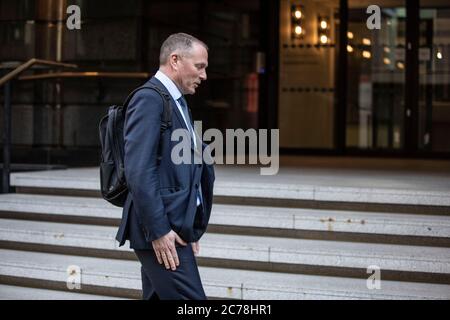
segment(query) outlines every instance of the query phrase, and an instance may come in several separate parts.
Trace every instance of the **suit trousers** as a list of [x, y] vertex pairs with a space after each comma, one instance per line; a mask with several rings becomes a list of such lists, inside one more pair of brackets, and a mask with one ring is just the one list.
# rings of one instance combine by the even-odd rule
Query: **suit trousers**
[[177, 242], [176, 249], [180, 263], [175, 271], [167, 270], [164, 265], [158, 263], [156, 255], [153, 249], [149, 250], [134, 250], [141, 264], [142, 290], [142, 296], [143, 300], [206, 300], [206, 296], [201, 281], [196, 260], [190, 243], [185, 246], [179, 245]]

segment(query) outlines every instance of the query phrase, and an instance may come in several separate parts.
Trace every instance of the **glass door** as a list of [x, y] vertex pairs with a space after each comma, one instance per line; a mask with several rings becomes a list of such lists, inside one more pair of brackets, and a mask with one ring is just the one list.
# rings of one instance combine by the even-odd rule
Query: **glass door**
[[406, 5], [405, 1], [378, 1], [377, 5], [381, 8], [381, 29], [369, 30], [366, 23], [369, 16], [366, 11], [370, 3], [366, 1], [348, 1], [347, 64], [347, 71], [346, 147], [350, 149], [394, 150], [403, 148], [404, 144], [405, 77]]
[[450, 4], [446, 1], [420, 1], [419, 51], [418, 55], [419, 61], [419, 97], [418, 138], [419, 150], [424, 150], [434, 152], [446, 152], [450, 151], [450, 140], [448, 136], [450, 132], [450, 24]]

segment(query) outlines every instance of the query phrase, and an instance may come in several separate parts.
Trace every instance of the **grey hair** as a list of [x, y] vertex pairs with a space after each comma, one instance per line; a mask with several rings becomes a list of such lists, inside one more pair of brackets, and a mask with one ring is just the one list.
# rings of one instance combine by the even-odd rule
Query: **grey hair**
[[193, 46], [193, 43], [197, 43], [203, 46], [207, 51], [208, 49], [206, 44], [200, 40], [188, 34], [184, 33], [177, 33], [169, 36], [163, 43], [160, 50], [160, 54], [159, 59], [160, 65], [165, 65], [167, 62], [170, 55], [174, 52], [179, 50], [183, 56], [189, 53]]

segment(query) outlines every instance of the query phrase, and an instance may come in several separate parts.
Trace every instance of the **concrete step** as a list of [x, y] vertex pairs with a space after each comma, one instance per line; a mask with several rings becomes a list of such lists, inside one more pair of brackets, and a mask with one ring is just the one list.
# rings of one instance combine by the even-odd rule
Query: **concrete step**
[[[450, 299], [450, 286], [446, 285], [400, 282], [382, 280], [380, 289], [368, 289], [365, 279], [357, 279], [302, 275], [204, 267], [200, 267], [200, 273], [207, 296], [211, 298], [256, 299]], [[139, 262], [131, 261], [30, 252], [0, 249], [0, 282], [11, 284], [20, 283], [34, 286], [38, 285], [42, 288], [58, 285], [64, 286], [68, 279], [67, 267], [75, 265], [79, 267], [80, 273], [76, 273], [72, 276], [81, 275], [81, 282], [79, 292], [131, 298], [139, 298], [141, 286]]]
[[[288, 208], [281, 208], [262, 206], [251, 206], [215, 204], [211, 215], [209, 231], [213, 232], [273, 236], [314, 239], [405, 244], [450, 247], [450, 216], [369, 212]], [[0, 199], [0, 217], [19, 219], [29, 219], [107, 225], [118, 225], [122, 209], [111, 205], [102, 199], [78, 197], [23, 194], [1, 194]]]
[[0, 285], [0, 300], [122, 300], [121, 298], [104, 296], [98, 295], [69, 292], [54, 290], [25, 287], [5, 285]]
[[[367, 267], [374, 265], [381, 269], [385, 279], [450, 284], [450, 251], [446, 248], [423, 247], [398, 245], [355, 243], [252, 236], [244, 236], [208, 233], [201, 239], [200, 265], [297, 273], [367, 278]], [[82, 225], [5, 219], [0, 219], [0, 247], [28, 250], [34, 250], [126, 259], [135, 259], [132, 251], [124, 246], [119, 248], [114, 238], [117, 231], [116, 227]]]
[[[382, 208], [388, 212], [392, 207], [404, 210], [415, 210], [417, 206], [421, 206], [433, 212], [441, 212], [449, 215], [450, 199], [450, 184], [443, 174], [431, 174], [414, 175], [413, 173], [346, 170], [282, 168], [276, 176], [261, 176], [258, 169], [254, 167], [244, 167], [216, 166], [216, 181], [214, 193], [217, 201], [238, 201], [239, 204], [253, 202], [264, 204], [291, 206], [305, 205], [310, 206], [327, 206], [327, 202], [333, 206], [341, 205], [341, 209], [352, 204], [360, 207], [373, 209]], [[66, 170], [15, 173], [11, 174], [11, 184], [20, 192], [55, 193], [72, 195], [93, 196], [99, 196], [99, 168], [74, 168]]]

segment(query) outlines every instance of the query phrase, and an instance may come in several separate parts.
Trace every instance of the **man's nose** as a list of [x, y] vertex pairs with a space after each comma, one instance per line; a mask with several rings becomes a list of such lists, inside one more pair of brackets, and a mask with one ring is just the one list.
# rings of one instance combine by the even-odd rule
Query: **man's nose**
[[207, 76], [206, 71], [204, 71], [200, 73], [200, 79], [203, 81], [207, 79]]

